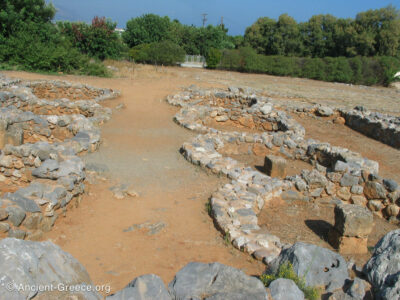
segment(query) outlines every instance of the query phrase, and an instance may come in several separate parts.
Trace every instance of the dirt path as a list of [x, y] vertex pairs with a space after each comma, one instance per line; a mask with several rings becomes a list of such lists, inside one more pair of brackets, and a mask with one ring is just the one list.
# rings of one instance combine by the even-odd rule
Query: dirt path
[[[212, 262], [216, 261], [239, 268], [252, 275], [259, 274], [264, 270], [264, 265], [252, 259], [247, 255], [227, 246], [206, 212], [205, 207], [208, 198], [222, 181], [207, 174], [184, 160], [178, 151], [183, 142], [190, 139], [194, 134], [172, 123], [172, 118], [177, 109], [167, 105], [162, 99], [168, 94], [178, 90], [181, 85], [187, 85], [191, 82], [177, 78], [165, 76], [160, 79], [144, 79], [140, 80], [120, 79], [102, 79], [69, 76], [66, 80], [87, 83], [92, 85], [117, 89], [122, 92], [122, 97], [105, 104], [111, 107], [123, 102], [127, 108], [115, 112], [111, 121], [102, 127], [102, 135], [104, 142], [99, 151], [84, 157], [87, 162], [107, 164], [111, 180], [94, 185], [89, 185], [89, 195], [85, 195], [79, 208], [69, 211], [66, 218], [59, 218], [53, 230], [44, 238], [52, 240], [80, 261], [87, 269], [93, 281], [97, 284], [110, 284], [113, 291], [119, 290], [137, 276], [148, 273], [159, 274], [167, 284], [178, 270], [191, 261]], [[108, 188], [116, 183], [130, 183], [141, 197], [118, 200], [114, 198]], [[141, 224], [146, 222], [153, 224], [161, 222], [167, 225], [158, 233], [151, 236], [146, 228], [123, 232], [134, 224]], [[49, 78], [53, 77], [18, 72], [7, 74], [28, 79]]]

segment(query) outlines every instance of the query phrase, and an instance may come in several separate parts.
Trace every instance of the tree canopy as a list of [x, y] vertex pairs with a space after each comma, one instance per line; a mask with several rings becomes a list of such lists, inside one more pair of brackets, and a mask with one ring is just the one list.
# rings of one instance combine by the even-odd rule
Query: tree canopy
[[281, 15], [277, 21], [266, 17], [258, 19], [254, 24], [247, 28], [244, 37], [244, 44], [253, 47], [259, 54], [270, 55], [301, 56], [324, 57], [329, 56], [336, 57], [341, 56], [352, 57], [357, 55], [366, 56], [398, 56], [400, 49], [400, 13], [395, 7], [389, 6], [384, 8], [366, 11], [358, 14], [355, 19], [349, 19], [337, 18], [331, 15], [315, 15], [306, 22], [298, 23], [292, 18], [286, 14]]

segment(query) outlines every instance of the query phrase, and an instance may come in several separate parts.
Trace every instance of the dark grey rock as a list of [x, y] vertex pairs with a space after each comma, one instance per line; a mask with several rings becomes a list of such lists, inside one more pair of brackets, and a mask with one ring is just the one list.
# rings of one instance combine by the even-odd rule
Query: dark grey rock
[[293, 269], [298, 276], [305, 277], [305, 279], [307, 286], [322, 286], [329, 292], [342, 287], [345, 281], [349, 277], [346, 262], [342, 256], [327, 249], [315, 245], [299, 242], [288, 248], [282, 251], [278, 258], [273, 261], [268, 272], [276, 272], [281, 264], [289, 262], [293, 265]]
[[152, 274], [144, 275], [136, 278], [131, 282], [122, 290], [106, 298], [108, 300], [148, 300], [152, 299], [157, 300], [170, 300], [172, 299], [168, 291], [160, 277]]
[[8, 232], [8, 237], [10, 238], [14, 238], [23, 240], [25, 238], [26, 234], [26, 232], [22, 230], [18, 229], [11, 228]]
[[391, 179], [383, 179], [383, 183], [385, 187], [388, 191], [393, 192], [397, 190], [398, 186], [397, 182]]
[[25, 219], [26, 215], [25, 211], [22, 208], [18, 207], [10, 206], [6, 208], [6, 212], [7, 211], [9, 215], [8, 219], [13, 225], [17, 227], [21, 225], [22, 221]]
[[49, 172], [51, 172], [56, 170], [59, 168], [59, 164], [56, 160], [50, 159], [48, 159], [44, 161], [41, 166], [37, 168], [32, 171], [32, 175], [41, 178], [47, 178]]
[[363, 300], [365, 295], [365, 289], [366, 287], [363, 280], [357, 277], [356, 277], [352, 283], [351, 284], [347, 291], [347, 294], [353, 298], [355, 300]]
[[271, 293], [272, 299], [277, 300], [303, 300], [304, 298], [304, 294], [297, 286], [294, 281], [288, 279], [281, 278], [274, 280], [269, 286], [269, 288]]
[[[397, 229], [386, 234], [375, 246], [373, 254], [371, 258], [364, 267], [363, 271], [367, 276], [368, 281], [372, 284], [375, 293], [382, 295], [400, 295], [400, 286], [399, 282], [400, 272], [400, 229]], [[396, 299], [394, 298], [383, 298], [384, 299]]]
[[351, 175], [347, 173], [346, 174], [345, 173], [341, 179], [340, 184], [343, 187], [348, 187], [352, 186], [357, 185], [359, 181], [359, 177]]
[[173, 299], [215, 299], [213, 300], [233, 299], [237, 300], [241, 299], [245, 300], [249, 299], [256, 300], [258, 299], [263, 300], [267, 299], [266, 289], [261, 281], [253, 277], [248, 276], [241, 271], [218, 263], [207, 264], [199, 263], [190, 263], [177, 273], [174, 279], [169, 285], [169, 290]]
[[7, 238], [0, 241], [0, 299], [29, 299], [40, 296], [44, 299], [72, 299], [71, 296], [74, 295], [79, 299], [86, 299], [90, 300], [101, 299], [100, 295], [95, 292], [89, 292], [83, 293], [77, 292], [68, 294], [58, 298], [49, 292], [43, 292], [25, 289], [15, 290], [11, 293], [6, 287], [10, 284], [17, 287], [21, 285], [38, 286], [48, 286], [52, 284], [56, 287], [60, 284], [71, 286], [83, 284], [86, 285], [93, 285], [88, 274], [83, 266], [69, 254], [64, 252], [57, 246], [50, 242], [35, 242], [19, 240], [11, 238]]
[[36, 203], [35, 201], [19, 195], [18, 193], [14, 193], [12, 194], [8, 193], [4, 195], [4, 198], [11, 200], [13, 202], [23, 209], [24, 211], [28, 212], [32, 212], [32, 213], [41, 211], [39, 207]]

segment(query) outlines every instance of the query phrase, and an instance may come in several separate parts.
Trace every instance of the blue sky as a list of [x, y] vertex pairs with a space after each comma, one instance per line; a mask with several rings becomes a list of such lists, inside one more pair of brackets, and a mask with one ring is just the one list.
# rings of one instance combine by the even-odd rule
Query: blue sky
[[95, 16], [106, 16], [117, 22], [120, 28], [125, 27], [126, 21], [133, 17], [137, 17], [146, 13], [154, 13], [162, 16], [167, 15], [172, 19], [176, 19], [185, 24], [193, 24], [199, 26], [203, 23], [201, 13], [208, 13], [208, 19], [207, 23], [215, 25], [220, 23], [222, 16], [225, 24], [229, 30], [229, 34], [235, 35], [244, 33], [245, 29], [260, 17], [265, 16], [276, 18], [283, 13], [287, 13], [298, 21], [306, 21], [314, 14], [331, 14], [338, 17], [350, 17], [354, 18], [357, 13], [362, 11], [384, 7], [391, 4], [400, 10], [400, 0], [296, 0], [195, 0], [149, 0], [145, 1], [129, 0], [46, 0], [52, 2], [58, 10], [56, 20], [84, 21], [89, 22]]

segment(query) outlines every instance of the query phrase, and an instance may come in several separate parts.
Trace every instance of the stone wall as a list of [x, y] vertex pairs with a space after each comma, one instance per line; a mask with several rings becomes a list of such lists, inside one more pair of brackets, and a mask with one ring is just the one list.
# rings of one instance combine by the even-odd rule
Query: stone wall
[[[279, 255], [281, 249], [287, 246], [282, 244], [277, 236], [270, 235], [267, 230], [259, 228], [257, 215], [266, 203], [277, 197], [287, 200], [320, 201], [335, 203], [352, 203], [367, 207], [379, 216], [397, 220], [399, 213], [399, 202], [400, 194], [396, 181], [379, 178], [379, 164], [345, 148], [337, 147], [310, 139], [304, 139], [305, 132], [304, 128], [284, 112], [276, 110], [273, 104], [267, 98], [247, 94], [242, 90], [221, 91], [190, 88], [177, 95], [167, 97], [168, 103], [183, 107], [175, 116], [175, 121], [184, 127], [202, 133], [191, 141], [183, 144], [181, 152], [187, 160], [213, 173], [227, 176], [232, 182], [219, 188], [211, 197], [211, 213], [216, 225], [237, 248], [245, 251], [266, 263], [270, 262]], [[298, 175], [282, 178], [272, 178], [233, 159], [222, 155], [218, 150], [229, 144], [244, 144], [260, 144], [290, 160], [304, 160], [314, 167], [310, 170], [304, 170]], [[264, 130], [256, 133], [242, 132], [228, 132], [215, 129], [204, 125], [211, 119], [218, 123], [233, 122], [242, 117], [251, 120], [253, 124], [259, 123]], [[264, 126], [265, 122], [274, 126]]]
[[33, 92], [32, 87], [40, 84], [49, 86], [83, 88], [83, 85], [73, 85], [63, 82], [48, 81], [44, 82], [24, 83], [0, 77], [0, 84], [2, 88], [0, 92], [0, 183], [8, 186], [10, 191], [1, 196], [0, 203], [0, 232], [7, 233], [9, 237], [25, 238], [33, 240], [40, 238], [43, 232], [51, 230], [58, 216], [66, 213], [66, 207], [73, 202], [79, 202], [80, 196], [84, 192], [85, 166], [79, 155], [94, 151], [99, 147], [101, 140], [99, 126], [111, 118], [111, 109], [103, 107], [96, 102], [119, 96], [118, 92], [90, 87], [84, 89], [95, 91], [100, 96], [95, 99], [74, 101], [67, 99], [39, 99]]

